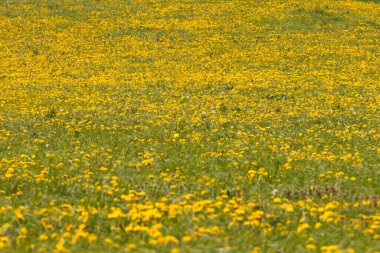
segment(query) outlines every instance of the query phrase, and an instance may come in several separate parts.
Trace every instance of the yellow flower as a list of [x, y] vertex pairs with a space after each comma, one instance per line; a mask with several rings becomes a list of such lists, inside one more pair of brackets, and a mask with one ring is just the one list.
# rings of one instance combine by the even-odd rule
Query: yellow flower
[[0, 236], [0, 249], [8, 248], [10, 245], [10, 239], [9, 241], [8, 237], [4, 236]]
[[44, 241], [48, 239], [49, 238], [48, 235], [44, 234], [40, 234], [42, 235], [39, 235], [39, 240]]
[[172, 248], [170, 252], [171, 253], [180, 253], [180, 249], [178, 248]]
[[283, 203], [285, 204], [280, 205], [280, 209], [281, 208], [287, 212], [291, 213], [294, 212], [294, 208], [292, 204], [288, 203]]
[[143, 166], [149, 166], [154, 164], [155, 162], [153, 158], [148, 159], [144, 160], [141, 162], [142, 167]]
[[317, 246], [316, 248], [316, 245], [312, 244], [308, 244], [307, 243], [306, 248], [312, 250], [316, 250]]
[[322, 246], [321, 248], [321, 252], [324, 253], [339, 253], [341, 252], [339, 247], [336, 245], [329, 245], [327, 246]]
[[107, 244], [113, 244], [113, 240], [110, 238], [108, 237], [104, 239], [104, 242]]
[[306, 229], [308, 229], [310, 227], [309, 224], [305, 223], [302, 223], [298, 225], [297, 229], [297, 233], [300, 233]]
[[25, 220], [25, 219], [20, 209], [16, 209], [15, 211], [14, 209], [14, 215], [20, 220]]
[[112, 209], [111, 207], [112, 213], [108, 214], [108, 218], [111, 219], [123, 218], [127, 217], [127, 214], [123, 213], [121, 209], [122, 208], [118, 208], [112, 207]]
[[251, 251], [251, 253], [260, 253], [260, 248], [258, 247], [254, 247]]
[[102, 166], [101, 168], [100, 166], [100, 171], [106, 171], [110, 170], [106, 167]]
[[176, 244], [179, 243], [178, 239], [176, 237], [169, 235], [165, 235], [167, 236], [161, 236], [157, 238], [157, 243], [161, 245], [164, 245], [172, 243]]

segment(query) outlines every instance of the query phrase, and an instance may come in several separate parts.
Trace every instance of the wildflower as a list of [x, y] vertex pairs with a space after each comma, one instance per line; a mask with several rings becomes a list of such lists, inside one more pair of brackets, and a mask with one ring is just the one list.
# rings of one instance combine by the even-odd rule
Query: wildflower
[[110, 219], [119, 218], [123, 218], [127, 217], [127, 214], [123, 213], [123, 211], [119, 208], [112, 207], [111, 209], [112, 211], [109, 215], [108, 213], [108, 218]]

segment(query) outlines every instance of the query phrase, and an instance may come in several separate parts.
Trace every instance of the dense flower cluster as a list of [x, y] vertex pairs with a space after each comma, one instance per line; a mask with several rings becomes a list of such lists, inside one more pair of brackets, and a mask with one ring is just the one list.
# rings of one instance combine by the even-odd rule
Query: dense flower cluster
[[299, 1], [199, 0], [174, 1], [142, 0], [7, 0], [0, 3], [0, 250], [7, 252], [311, 252], [380, 252], [380, 146], [380, 6], [378, 1], [330, 0]]

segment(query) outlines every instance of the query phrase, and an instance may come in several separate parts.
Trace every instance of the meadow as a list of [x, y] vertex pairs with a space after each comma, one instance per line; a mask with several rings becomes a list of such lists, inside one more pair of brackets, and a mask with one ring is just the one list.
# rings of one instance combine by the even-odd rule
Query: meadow
[[325, 253], [380, 252], [380, 2], [352, 0], [268, 0], [27, 0], [0, 0], [0, 252], [169, 252], [213, 252], [217, 253], [238, 252], [320, 252]]

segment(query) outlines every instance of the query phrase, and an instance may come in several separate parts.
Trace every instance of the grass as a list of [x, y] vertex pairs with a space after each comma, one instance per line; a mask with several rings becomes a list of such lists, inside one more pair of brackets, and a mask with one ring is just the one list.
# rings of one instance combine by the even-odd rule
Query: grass
[[6, 252], [326, 252], [380, 252], [380, 195], [379, 102], [380, 58], [379, 5], [374, 1], [203, 1], [67, 1], [8, 0], [0, 3], [0, 115], [0, 250]]

